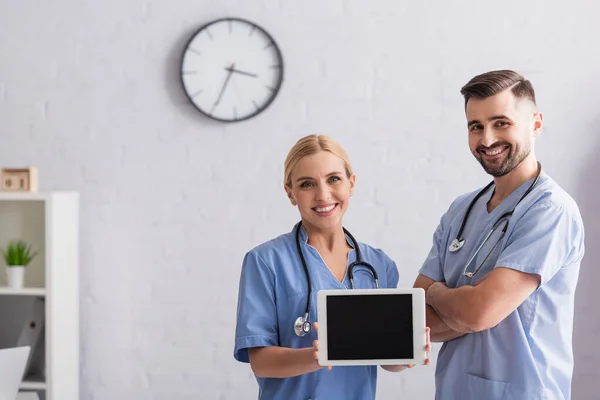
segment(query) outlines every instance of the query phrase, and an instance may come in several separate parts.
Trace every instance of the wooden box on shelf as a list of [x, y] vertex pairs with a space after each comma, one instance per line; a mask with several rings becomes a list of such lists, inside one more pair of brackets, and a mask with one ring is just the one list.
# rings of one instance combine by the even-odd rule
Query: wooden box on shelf
[[23, 288], [12, 288], [7, 285], [6, 273], [0, 273], [0, 348], [32, 345], [32, 351], [24, 378], [20, 387], [20, 392], [35, 392], [41, 400], [79, 400], [79, 203], [79, 194], [75, 192], [52, 192], [48, 193], [26, 192], [0, 192], [0, 248], [4, 248], [12, 239], [21, 238], [38, 251], [37, 257], [26, 267]]
[[3, 168], [1, 171], [1, 190], [7, 192], [38, 192], [38, 172], [36, 167], [28, 167], [26, 168]]

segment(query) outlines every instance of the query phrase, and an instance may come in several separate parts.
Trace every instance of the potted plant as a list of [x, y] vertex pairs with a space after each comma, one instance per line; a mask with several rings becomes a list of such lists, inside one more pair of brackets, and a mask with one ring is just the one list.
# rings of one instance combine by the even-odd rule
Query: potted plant
[[22, 240], [14, 240], [9, 243], [6, 249], [1, 252], [7, 267], [8, 286], [12, 288], [21, 288], [23, 287], [25, 267], [30, 263], [37, 254], [37, 252], [32, 252], [31, 246]]

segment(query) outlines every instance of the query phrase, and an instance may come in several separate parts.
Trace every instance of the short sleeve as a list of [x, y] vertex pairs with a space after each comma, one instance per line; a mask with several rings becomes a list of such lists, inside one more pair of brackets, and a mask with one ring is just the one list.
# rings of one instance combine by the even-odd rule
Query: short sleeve
[[274, 271], [255, 251], [251, 251], [244, 257], [240, 279], [238, 300], [234, 355], [235, 359], [241, 362], [249, 362], [248, 348], [278, 345], [278, 336], [275, 294], [275, 276]]
[[437, 282], [444, 281], [443, 266], [442, 253], [443, 233], [443, 227], [442, 218], [435, 231], [433, 237], [433, 243], [427, 257], [419, 271], [419, 274], [423, 275]]
[[498, 266], [540, 275], [543, 283], [549, 281], [561, 268], [579, 260], [583, 249], [583, 227], [579, 220], [569, 213], [567, 209], [555, 204], [544, 202], [533, 206], [517, 221], [508, 238], [505, 248], [501, 253], [496, 264]]
[[386, 268], [387, 280], [387, 288], [397, 288], [398, 283], [399, 279], [399, 274], [398, 269], [396, 263], [389, 258], [387, 258]]

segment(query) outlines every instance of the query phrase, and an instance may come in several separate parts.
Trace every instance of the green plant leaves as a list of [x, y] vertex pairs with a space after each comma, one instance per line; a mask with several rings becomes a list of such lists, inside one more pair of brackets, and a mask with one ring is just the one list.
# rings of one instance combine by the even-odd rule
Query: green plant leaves
[[22, 240], [16, 240], [10, 242], [5, 250], [1, 251], [7, 266], [27, 266], [33, 259], [37, 255], [37, 251], [33, 252], [32, 253], [31, 246]]

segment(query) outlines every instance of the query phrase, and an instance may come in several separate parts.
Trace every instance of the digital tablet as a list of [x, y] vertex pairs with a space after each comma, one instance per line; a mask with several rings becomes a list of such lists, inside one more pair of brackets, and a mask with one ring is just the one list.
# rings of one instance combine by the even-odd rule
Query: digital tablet
[[317, 299], [318, 332], [319, 348], [319, 365], [324, 366], [349, 365], [388, 365], [423, 364], [427, 356], [425, 350], [426, 343], [425, 290], [418, 288], [408, 288], [406, 289], [370, 289], [322, 290], [318, 292]]

